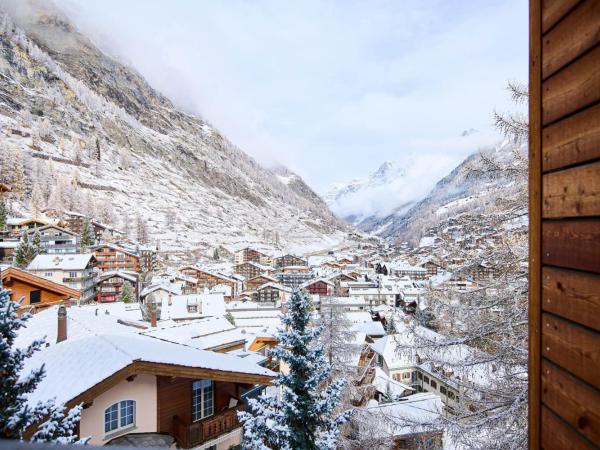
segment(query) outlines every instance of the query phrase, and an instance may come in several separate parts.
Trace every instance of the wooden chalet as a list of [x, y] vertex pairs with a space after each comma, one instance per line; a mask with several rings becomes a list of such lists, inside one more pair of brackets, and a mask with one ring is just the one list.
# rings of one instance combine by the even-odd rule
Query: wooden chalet
[[271, 257], [263, 253], [249, 247], [239, 250], [234, 253], [234, 263], [237, 265], [242, 264], [248, 262], [253, 262], [264, 265], [271, 265]]
[[530, 170], [529, 179], [530, 217], [529, 302], [529, 449], [594, 449], [600, 446], [600, 2], [596, 0], [574, 1], [530, 0], [529, 152]]
[[335, 284], [328, 280], [322, 278], [320, 279], [312, 280], [307, 282], [300, 287], [311, 295], [330, 296], [334, 295]]
[[244, 276], [246, 280], [256, 277], [262, 274], [268, 273], [270, 272], [269, 268], [260, 264], [253, 262], [245, 262], [243, 263], [234, 265], [233, 270], [235, 273]]
[[[229, 286], [231, 291], [231, 297], [234, 297], [238, 291], [238, 281], [228, 276], [202, 269], [196, 266], [190, 265], [188, 266], [184, 266], [179, 268], [180, 273], [197, 281], [197, 289], [205, 289], [203, 288], [211, 289], [219, 285]], [[226, 300], [231, 300], [231, 298], [226, 298]]]
[[10, 267], [0, 272], [1, 283], [3, 287], [10, 290], [10, 296], [11, 300], [16, 302], [23, 298], [21, 305], [21, 311], [30, 310], [35, 313], [47, 307], [68, 301], [80, 299], [81, 293], [77, 290], [32, 274], [14, 267]]
[[307, 261], [303, 258], [290, 254], [283, 255], [273, 258], [272, 264], [274, 268], [278, 269], [282, 269], [286, 267], [293, 266], [306, 266], [308, 265]]
[[121, 247], [111, 244], [103, 244], [90, 247], [97, 261], [97, 268], [103, 272], [120, 270], [138, 272], [141, 270], [139, 257], [136, 253]]
[[291, 295], [292, 290], [280, 284], [271, 282], [263, 285], [256, 289], [252, 297], [253, 301], [260, 303], [268, 303], [287, 302], [287, 296]]
[[128, 271], [112, 271], [110, 272], [104, 272], [99, 275], [96, 281], [97, 291], [97, 301], [103, 303], [117, 301], [123, 289], [124, 284], [126, 283], [130, 284], [134, 296], [133, 301], [138, 301], [140, 296], [139, 287], [139, 273]]
[[246, 281], [245, 285], [245, 289], [249, 291], [254, 291], [261, 286], [267, 283], [278, 283], [278, 279], [267, 275], [262, 274], [252, 278]]
[[49, 223], [41, 219], [35, 218], [9, 218], [6, 223], [8, 231], [10, 236], [17, 238], [21, 235], [23, 231], [28, 231], [33, 230], [36, 228], [41, 228]]

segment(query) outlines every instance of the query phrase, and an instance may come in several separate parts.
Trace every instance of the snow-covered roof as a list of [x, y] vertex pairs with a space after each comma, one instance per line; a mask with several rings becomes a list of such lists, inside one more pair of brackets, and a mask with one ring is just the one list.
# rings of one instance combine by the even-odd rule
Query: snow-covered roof
[[26, 269], [33, 271], [55, 269], [67, 271], [70, 270], [83, 270], [89, 265], [90, 261], [94, 256], [91, 254], [73, 254], [63, 255], [49, 254], [37, 255]]
[[371, 384], [376, 388], [378, 392], [386, 395], [390, 395], [394, 398], [400, 397], [414, 391], [414, 389], [407, 385], [395, 380], [390, 377], [379, 367], [375, 367], [375, 375]]
[[28, 359], [22, 373], [27, 375], [32, 370], [44, 365], [45, 376], [32, 394], [27, 397], [30, 404], [54, 398], [60, 403], [68, 402], [120, 370], [135, 362], [146, 362], [258, 375], [273, 376], [274, 374], [268, 370], [232, 355], [206, 351], [145, 336], [135, 335], [92, 334], [78, 339], [70, 339], [43, 349]]
[[116, 270], [114, 271], [109, 271], [103, 272], [98, 276], [97, 281], [98, 282], [114, 277], [120, 277], [135, 283], [139, 280], [139, 275], [137, 272], [122, 270]]
[[158, 282], [150, 285], [143, 289], [140, 295], [142, 298], [151, 293], [162, 290], [163, 291], [175, 295], [180, 295], [182, 288], [181, 283], [173, 283], [166, 281], [161, 281], [163, 282]]
[[[166, 297], [162, 298], [160, 317], [160, 320], [186, 320], [211, 316], [222, 316], [226, 313], [223, 293], [204, 293], [200, 294], [176, 295], [170, 298]], [[195, 305], [196, 312], [189, 309]]]

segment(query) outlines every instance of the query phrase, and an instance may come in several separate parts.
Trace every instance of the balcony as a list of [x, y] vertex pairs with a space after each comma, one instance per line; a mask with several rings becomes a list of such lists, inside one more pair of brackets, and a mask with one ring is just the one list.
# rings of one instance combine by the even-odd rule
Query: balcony
[[241, 404], [235, 407], [227, 409], [219, 413], [196, 422], [187, 425], [179, 416], [173, 416], [173, 435], [181, 447], [187, 449], [195, 447], [218, 437], [224, 434], [232, 431], [241, 426], [237, 416], [238, 412], [244, 410], [245, 405]]

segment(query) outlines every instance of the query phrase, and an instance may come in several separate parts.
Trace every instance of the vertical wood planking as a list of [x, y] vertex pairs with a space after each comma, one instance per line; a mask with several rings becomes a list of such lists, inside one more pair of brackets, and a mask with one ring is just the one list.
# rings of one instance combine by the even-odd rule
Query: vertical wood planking
[[528, 439], [529, 450], [540, 449], [541, 413], [541, 385], [540, 381], [541, 361], [541, 337], [540, 333], [541, 315], [540, 301], [541, 289], [541, 193], [542, 181], [541, 161], [542, 139], [541, 127], [542, 117], [542, 74], [541, 70], [542, 60], [542, 30], [542, 5], [541, 0], [530, 0], [530, 42], [529, 91], [530, 95], [529, 110], [529, 191], [530, 198], [529, 213], [529, 307], [529, 377], [528, 381], [529, 399], [528, 422], [529, 422]]

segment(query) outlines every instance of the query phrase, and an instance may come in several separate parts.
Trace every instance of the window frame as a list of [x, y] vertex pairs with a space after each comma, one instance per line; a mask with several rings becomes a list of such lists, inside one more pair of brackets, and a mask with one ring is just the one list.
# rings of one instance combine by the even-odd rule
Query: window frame
[[[104, 435], [110, 435], [128, 429], [135, 428], [136, 424], [136, 401], [132, 399], [124, 399], [126, 400], [121, 400], [110, 405], [104, 410]], [[116, 421], [116, 427], [107, 429], [107, 426], [110, 427], [109, 423], [112, 423]], [[131, 417], [131, 422], [124, 423], [128, 417]], [[110, 414], [109, 419], [107, 421], [107, 415]], [[126, 410], [130, 408], [131, 409], [130, 413]], [[114, 408], [116, 411], [108, 411]]]
[[[192, 412], [191, 410], [192, 418], [192, 422], [197, 422], [207, 418], [213, 416], [215, 412], [215, 407], [214, 403], [215, 395], [215, 387], [214, 380], [206, 379], [200, 379], [192, 382]], [[210, 391], [210, 407], [207, 406], [207, 395]], [[198, 401], [196, 398], [196, 391], [200, 391], [200, 395]], [[200, 385], [203, 383], [208, 383], [208, 385]], [[206, 413], [208, 409], [211, 413]], [[199, 387], [195, 387], [198, 383]]]

